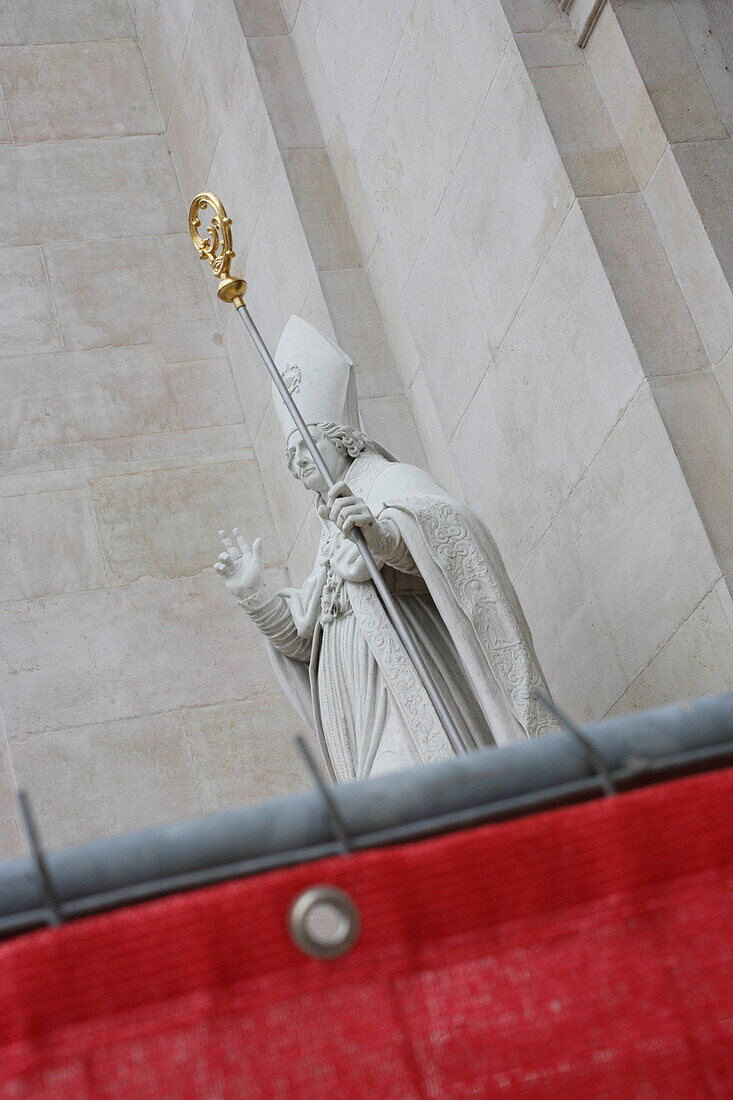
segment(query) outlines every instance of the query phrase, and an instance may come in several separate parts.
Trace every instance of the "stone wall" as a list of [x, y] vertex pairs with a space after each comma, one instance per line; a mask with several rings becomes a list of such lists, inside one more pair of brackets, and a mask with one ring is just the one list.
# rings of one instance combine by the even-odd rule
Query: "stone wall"
[[2, 252], [9, 419], [2, 486], [8, 585], [0, 611], [9, 671], [3, 690], [12, 757], [56, 842], [227, 805], [303, 782], [287, 741], [296, 724], [273, 684], [261, 647], [210, 569], [217, 527], [237, 522], [251, 536], [262, 532], [272, 575], [301, 581], [310, 567], [317, 530], [305, 493], [289, 477], [262, 367], [238, 318], [216, 299], [184, 233], [188, 200], [204, 188], [218, 192], [233, 220], [236, 265], [249, 281], [248, 306], [272, 349], [292, 312], [334, 335], [356, 361], [365, 427], [406, 459], [424, 464], [487, 520], [517, 587], [556, 701], [579, 720], [723, 689], [733, 667], [729, 491], [733, 302], [730, 289], [730, 220], [724, 184], [730, 150], [728, 75], [702, 21], [703, 0], [609, 0], [582, 50], [575, 44], [585, 0], [562, 12], [555, 0], [177, 0], [131, 0], [132, 22], [121, 0], [54, 5], [12, 0], [14, 20], [5, 19], [1, 85], [9, 118], [8, 168], [16, 196], [11, 236]]
[[[725, 480], [729, 470], [731, 413], [721, 388], [729, 383], [733, 305], [725, 268], [727, 225], [711, 192], [722, 193], [730, 124], [721, 113], [728, 76], [711, 47], [692, 46], [696, 4], [609, 2], [582, 50], [576, 44], [577, 22], [588, 19], [583, 2], [563, 14], [555, 0], [428, 0], [367, 4], [341, 0], [201, 4], [187, 12], [188, 32], [164, 30], [163, 0], [149, 0], [142, 18], [142, 47], [151, 73], [172, 100], [168, 137], [184, 190], [218, 189], [234, 220], [254, 314], [273, 345], [290, 312], [301, 312], [338, 337], [357, 362], [367, 418], [379, 409], [384, 440], [409, 457], [423, 448], [435, 473], [479, 512], [493, 530], [524, 604], [548, 678], [560, 704], [581, 719], [717, 690], [730, 679], [732, 606], [724, 575], [730, 572], [731, 514]], [[297, 491], [278, 464], [279, 446], [265, 392], [246, 413], [289, 566], [300, 577], [310, 559], [314, 530]], [[256, 385], [261, 369], [231, 316], [224, 333], [231, 360]], [[716, 141], [696, 192], [679, 165], [703, 155], [705, 141]], [[236, 40], [238, 23], [245, 47], [223, 60], [216, 43]], [[202, 92], [215, 57], [220, 86], [216, 97]], [[675, 48], [656, 51], [658, 20]]]
[[704, 25], [703, 2], [609, 2], [582, 50], [575, 43], [592, 6], [578, 1], [564, 16], [555, 0], [384, 4], [377, 19], [371, 6], [337, 0], [305, 0], [288, 10], [291, 32], [353, 223], [369, 227], [359, 240], [371, 282], [395, 348], [409, 348], [396, 357], [422, 436], [446, 440], [463, 493], [493, 530], [522, 600], [557, 702], [581, 719], [721, 689], [731, 681], [730, 549], [733, 544], [730, 381], [733, 308], [730, 286], [730, 76]]
[[181, 194], [160, 113], [125, 0], [55, 3], [15, 0], [2, 6], [0, 72], [2, 139], [0, 162], [8, 217], [0, 257], [0, 631], [6, 778], [0, 786], [0, 855], [15, 852], [19, 842], [10, 788], [9, 755], [20, 784], [29, 790], [47, 843], [55, 845], [205, 812], [299, 786], [302, 770], [290, 743], [298, 724], [278, 690], [259, 640], [213, 571], [219, 526], [249, 522], [262, 534], [273, 578], [282, 584], [284, 555], [264, 492], [251, 436], [201, 268], [187, 233], [187, 200]]

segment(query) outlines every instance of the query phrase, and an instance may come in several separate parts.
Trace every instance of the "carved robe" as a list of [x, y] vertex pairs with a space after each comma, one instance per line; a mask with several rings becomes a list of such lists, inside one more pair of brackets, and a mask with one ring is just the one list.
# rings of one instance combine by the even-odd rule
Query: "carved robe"
[[[352, 492], [363, 497], [373, 513], [396, 533], [383, 572], [446, 702], [467, 748], [537, 736], [553, 725], [531, 694], [536, 687], [549, 694], [534, 652], [530, 631], [497, 549], [487, 529], [467, 507], [451, 497], [425, 472], [368, 450], [356, 458], [345, 475]], [[371, 583], [345, 580], [337, 571], [342, 537], [336, 526], [325, 522], [315, 566], [304, 585], [243, 604], [267, 639], [271, 659], [285, 692], [308, 724], [314, 727], [333, 780], [343, 782], [449, 757], [454, 753], [418, 676], [387, 617]]]

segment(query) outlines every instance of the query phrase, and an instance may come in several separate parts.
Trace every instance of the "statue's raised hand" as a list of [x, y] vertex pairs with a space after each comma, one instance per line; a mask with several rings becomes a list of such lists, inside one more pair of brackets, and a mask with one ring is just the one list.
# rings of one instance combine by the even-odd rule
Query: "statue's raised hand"
[[224, 579], [226, 587], [238, 598], [244, 598], [253, 594], [264, 586], [264, 570], [262, 556], [262, 539], [256, 538], [250, 547], [237, 528], [234, 528], [230, 538], [224, 530], [218, 532], [226, 549], [219, 556], [214, 568]]

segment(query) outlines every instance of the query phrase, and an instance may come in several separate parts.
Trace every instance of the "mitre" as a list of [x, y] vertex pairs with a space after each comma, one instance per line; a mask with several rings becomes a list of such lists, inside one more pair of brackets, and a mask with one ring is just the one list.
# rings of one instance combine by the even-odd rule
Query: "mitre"
[[[359, 419], [353, 362], [334, 341], [323, 335], [300, 317], [292, 316], [284, 329], [275, 354], [275, 362], [306, 423], [310, 425], [327, 422], [359, 429]], [[273, 384], [274, 407], [286, 439], [296, 430], [291, 416]]]

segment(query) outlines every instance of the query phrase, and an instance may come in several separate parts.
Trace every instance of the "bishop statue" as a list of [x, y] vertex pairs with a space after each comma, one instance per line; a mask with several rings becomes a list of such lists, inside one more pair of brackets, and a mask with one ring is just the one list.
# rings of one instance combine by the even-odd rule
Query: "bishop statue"
[[214, 568], [260, 630], [285, 693], [317, 737], [332, 780], [341, 783], [447, 758], [454, 753], [427, 693], [370, 580], [358, 550], [348, 537], [353, 528], [360, 528], [448, 706], [466, 750], [535, 737], [553, 725], [535, 697], [536, 688], [549, 695], [520, 604], [490, 532], [467, 506], [449, 495], [426, 471], [403, 463], [360, 429], [353, 362], [337, 345], [300, 318], [292, 316], [283, 333], [274, 358], [336, 483], [329, 491], [276, 390], [272, 395], [285, 438], [285, 457], [290, 471], [312, 495], [321, 525], [320, 542], [312, 571], [302, 585], [273, 592], [265, 583], [260, 539], [249, 544], [235, 527], [231, 536], [220, 531], [225, 548]]

